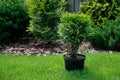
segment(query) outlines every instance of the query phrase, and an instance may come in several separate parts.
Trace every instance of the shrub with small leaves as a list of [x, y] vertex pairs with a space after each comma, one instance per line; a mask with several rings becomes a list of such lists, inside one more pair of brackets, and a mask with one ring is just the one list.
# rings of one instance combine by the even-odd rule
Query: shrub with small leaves
[[81, 9], [80, 12], [87, 14], [91, 16], [91, 19], [93, 23], [92, 26], [95, 27], [99, 27], [107, 20], [115, 20], [119, 15], [120, 17], [120, 1], [118, 0], [85, 0], [85, 2], [81, 4], [80, 9]]
[[30, 26], [28, 28], [28, 32], [34, 36], [35, 36], [35, 37], [39, 42], [46, 43], [51, 43], [55, 41], [58, 37], [57, 30], [57, 26], [59, 22], [61, 14], [64, 10], [65, 6], [64, 7], [65, 3], [65, 0], [27, 0], [27, 1], [29, 8], [29, 16], [31, 17]]
[[83, 40], [86, 36], [86, 30], [85, 30], [87, 26], [89, 26], [90, 21], [90, 17], [89, 16], [84, 14], [70, 13], [64, 13], [63, 15], [62, 13], [61, 21], [58, 27], [58, 31], [59, 35], [60, 36], [62, 41], [66, 44], [68, 50], [68, 54], [69, 53], [73, 56], [75, 56], [77, 54], [77, 50], [79, 47], [79, 46]]
[[119, 46], [120, 48], [120, 19], [117, 19], [113, 21], [107, 21], [101, 26], [103, 27], [91, 28], [89, 27], [87, 30], [88, 34], [89, 32], [88, 39], [94, 46], [95, 46], [102, 49], [106, 49], [109, 50], [107, 49], [112, 50], [119, 50], [120, 52]]
[[29, 22], [29, 17], [26, 11], [27, 11], [27, 7], [24, 2], [24, 0], [0, 0], [0, 41], [3, 41], [5, 39], [15, 38], [20, 35], [24, 35], [22, 34], [26, 32], [26, 27], [28, 26]]

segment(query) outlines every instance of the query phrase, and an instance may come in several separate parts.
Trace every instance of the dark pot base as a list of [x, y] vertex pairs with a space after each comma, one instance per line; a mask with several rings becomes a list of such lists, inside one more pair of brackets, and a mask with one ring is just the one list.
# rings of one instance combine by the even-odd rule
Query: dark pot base
[[66, 70], [80, 70], [84, 68], [85, 55], [78, 54], [76, 55], [80, 58], [79, 59], [75, 59], [75, 58], [68, 57], [65, 55], [64, 54], [65, 66]]

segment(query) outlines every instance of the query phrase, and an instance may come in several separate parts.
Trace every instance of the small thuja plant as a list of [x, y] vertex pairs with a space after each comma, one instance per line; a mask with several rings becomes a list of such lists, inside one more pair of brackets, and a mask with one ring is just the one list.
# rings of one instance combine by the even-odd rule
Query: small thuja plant
[[87, 26], [89, 26], [90, 21], [90, 17], [89, 16], [84, 14], [70, 13], [66, 13], [62, 14], [62, 15], [59, 26], [58, 25], [58, 30], [59, 36], [60, 36], [62, 41], [66, 44], [67, 48], [67, 53], [70, 54], [71, 57], [76, 57], [76, 55], [78, 52], [79, 45], [80, 45], [85, 38], [86, 36], [86, 30], [85, 30]]

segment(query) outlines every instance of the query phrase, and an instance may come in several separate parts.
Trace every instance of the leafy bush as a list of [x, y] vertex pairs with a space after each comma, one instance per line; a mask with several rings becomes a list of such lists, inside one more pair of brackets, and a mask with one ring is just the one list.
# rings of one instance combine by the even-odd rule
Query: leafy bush
[[24, 4], [24, 0], [0, 0], [0, 41], [8, 38], [12, 37], [12, 38], [17, 36], [20, 35], [21, 35], [21, 33], [25, 32], [26, 28], [28, 25], [29, 21], [29, 17], [26, 11], [27, 10], [27, 6]]
[[120, 14], [120, 1], [118, 0], [84, 0], [86, 1], [82, 4], [81, 4], [80, 8], [81, 6], [80, 10], [81, 8], [81, 12], [86, 14], [91, 15], [91, 19], [93, 23], [93, 25], [91, 26], [96, 27], [100, 26], [107, 20], [115, 20]]
[[95, 46], [102, 49], [117, 50], [119, 50], [120, 52], [119, 46], [120, 48], [120, 19], [116, 19], [115, 21], [107, 21], [101, 26], [103, 27], [91, 28], [90, 27], [86, 30], [89, 32], [88, 40]]
[[77, 54], [77, 50], [79, 47], [79, 46], [85, 37], [86, 36], [85, 31], [85, 29], [88, 25], [89, 27], [90, 17], [87, 15], [83, 14], [69, 13], [64, 13], [63, 15], [62, 13], [61, 21], [58, 28], [58, 32], [61, 38], [61, 39], [66, 45], [68, 49], [68, 54], [69, 52], [72, 56], [76, 56], [74, 55]]
[[33, 35], [33, 37], [34, 35], [36, 39], [43, 43], [51, 43], [55, 41], [58, 37], [57, 30], [57, 26], [60, 19], [61, 14], [64, 10], [65, 1], [63, 0], [29, 0], [27, 1], [29, 8], [29, 16], [31, 17], [30, 26], [28, 28], [29, 33]]

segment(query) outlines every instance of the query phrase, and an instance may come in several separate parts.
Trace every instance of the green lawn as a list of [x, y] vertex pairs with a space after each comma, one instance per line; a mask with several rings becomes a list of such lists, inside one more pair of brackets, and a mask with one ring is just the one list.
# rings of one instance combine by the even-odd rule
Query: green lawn
[[87, 57], [85, 63], [85, 67], [83, 70], [79, 71], [66, 71], [64, 67], [64, 62], [63, 57], [62, 55], [58, 55], [40, 56], [20, 56], [10, 55], [0, 54], [0, 80], [120, 80], [120, 54], [113, 54], [103, 53], [100, 53], [96, 54], [86, 54]]

